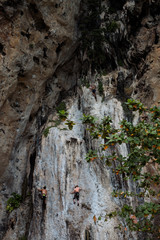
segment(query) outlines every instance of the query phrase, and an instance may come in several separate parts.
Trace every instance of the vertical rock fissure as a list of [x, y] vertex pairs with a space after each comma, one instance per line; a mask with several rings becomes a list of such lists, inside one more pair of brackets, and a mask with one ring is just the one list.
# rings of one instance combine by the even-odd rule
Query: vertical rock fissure
[[34, 150], [32, 154], [30, 156], [30, 170], [29, 179], [29, 183], [28, 186], [29, 184], [29, 189], [32, 190], [33, 182], [33, 176], [35, 164], [36, 154], [36, 150]]

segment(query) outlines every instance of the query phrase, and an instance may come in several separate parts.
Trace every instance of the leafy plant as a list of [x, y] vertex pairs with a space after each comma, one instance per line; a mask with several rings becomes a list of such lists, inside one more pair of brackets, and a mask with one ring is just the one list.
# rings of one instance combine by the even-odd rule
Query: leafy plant
[[140, 113], [144, 112], [146, 109], [142, 103], [138, 100], [131, 99], [127, 99], [129, 100], [126, 102], [126, 104], [129, 108], [130, 110], [135, 111], [139, 110]]
[[154, 107], [150, 109], [150, 110], [152, 114], [152, 118], [155, 119], [160, 117], [160, 107], [154, 106]]
[[89, 151], [86, 156], [86, 161], [89, 162], [94, 160], [98, 158], [97, 153], [97, 151], [89, 150]]
[[70, 120], [66, 120], [68, 121], [64, 124], [68, 126], [69, 130], [72, 130], [74, 125], [76, 124], [72, 121]]
[[66, 103], [62, 101], [56, 108], [57, 112], [57, 113], [62, 110], [66, 111], [67, 110], [66, 107]]
[[[56, 108], [56, 110], [58, 115], [58, 119], [54, 120], [50, 120], [50, 122], [54, 122], [55, 124], [46, 128], [43, 133], [44, 136], [47, 137], [49, 133], [50, 128], [56, 127], [60, 125], [63, 120], [64, 122], [67, 118], [68, 114], [67, 109], [66, 111], [66, 106], [65, 102], [61, 102]], [[69, 129], [72, 130], [74, 123], [72, 121], [68, 120], [67, 120], [67, 124]], [[59, 130], [68, 130], [64, 128], [62, 129]]]
[[[98, 155], [95, 151], [90, 150], [86, 156], [86, 161], [91, 162], [95, 159], [99, 159], [105, 161], [106, 165], [110, 166], [115, 176], [122, 175], [124, 179], [130, 179], [136, 182], [141, 191], [137, 193], [125, 191], [122, 189], [114, 190], [111, 196], [127, 199], [131, 196], [135, 196], [139, 198], [144, 198], [142, 203], [134, 208], [130, 205], [124, 204], [120, 210], [106, 214], [105, 220], [112, 217], [119, 216], [123, 218], [128, 227], [131, 231], [146, 232], [144, 233], [154, 234], [154, 236], [160, 237], [159, 233], [160, 229], [154, 225], [155, 216], [160, 213], [160, 207], [159, 203], [155, 203], [152, 201], [153, 197], [159, 199], [160, 195], [160, 189], [154, 188], [159, 186], [160, 175], [158, 171], [152, 172], [152, 174], [144, 170], [144, 166], [147, 170], [147, 166], [157, 164], [157, 170], [160, 163], [160, 107], [155, 106], [149, 109], [145, 108], [143, 104], [140, 101], [132, 99], [128, 99], [126, 106], [132, 111], [139, 111], [140, 119], [138, 123], [134, 124], [125, 120], [121, 121], [119, 129], [115, 129], [112, 125], [112, 121], [109, 116], [104, 117], [102, 120], [97, 122], [93, 116], [88, 116], [84, 115], [83, 122], [88, 124], [88, 130], [93, 138], [100, 138], [104, 139], [104, 144], [100, 144], [101, 150]], [[107, 155], [102, 153], [115, 145], [120, 145], [125, 143], [128, 145], [129, 151], [127, 156], [118, 155], [114, 150], [112, 155], [106, 156]], [[150, 202], [144, 201], [145, 197], [150, 197]]]
[[9, 212], [11, 212], [15, 209], [19, 207], [21, 202], [22, 202], [22, 196], [18, 194], [16, 194], [15, 192], [11, 194], [13, 196], [11, 197], [7, 200], [7, 205], [6, 210]]
[[59, 119], [62, 119], [60, 120], [65, 121], [67, 119], [68, 113], [67, 111], [63, 110], [59, 110], [58, 113]]
[[43, 133], [44, 136], [47, 137], [49, 133], [50, 128], [54, 127], [55, 126], [50, 126], [46, 128]]
[[107, 218], [111, 218], [117, 216], [117, 212], [116, 211], [112, 211], [114, 212], [110, 212], [109, 214], [106, 214], [105, 221], [107, 221]]
[[96, 120], [94, 119], [96, 118], [90, 115], [87, 115], [83, 114], [82, 123], [89, 124], [95, 125], [94, 124]]

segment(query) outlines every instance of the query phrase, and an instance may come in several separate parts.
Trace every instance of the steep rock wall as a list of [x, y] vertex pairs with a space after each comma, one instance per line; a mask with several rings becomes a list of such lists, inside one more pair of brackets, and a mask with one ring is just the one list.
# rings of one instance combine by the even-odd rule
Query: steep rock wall
[[[5, 170], [18, 137], [23, 134], [28, 122], [32, 121], [34, 115], [36, 115], [40, 107], [42, 107], [42, 101], [48, 97], [48, 92], [53, 90], [51, 97], [57, 100], [60, 89], [67, 90], [75, 85], [75, 81], [68, 77], [69, 81], [66, 83], [64, 79], [64, 71], [66, 76], [76, 74], [73, 70], [70, 74], [69, 63], [72, 55], [72, 61], [71, 65], [75, 66], [73, 54], [77, 47], [76, 38], [76, 28], [75, 15], [78, 14], [79, 6], [78, 1], [77, 4], [52, 1], [5, 1], [1, 2], [1, 36], [0, 40], [1, 48], [1, 70], [1, 97], [0, 101], [1, 113], [1, 136], [3, 140], [1, 143], [1, 175]], [[60, 77], [54, 73], [61, 67], [61, 73]], [[50, 87], [49, 83], [53, 78], [58, 79]], [[64, 69], [66, 61], [69, 66]], [[48, 108], [55, 104], [51, 104]], [[10, 141], [6, 141], [9, 137]], [[76, 66], [79, 65], [77, 61]]]
[[[88, 233], [89, 239], [124, 239], [126, 235], [129, 239], [129, 233], [123, 233], [117, 230], [116, 228], [120, 222], [117, 219], [104, 222], [106, 212], [114, 211], [118, 206], [113, 200], [111, 193], [113, 190], [111, 178], [115, 178], [103, 162], [98, 161], [90, 164], [85, 161], [85, 156], [87, 152], [87, 145], [91, 148], [96, 148], [100, 142], [93, 140], [85, 136], [85, 128], [81, 120], [84, 111], [99, 118], [109, 115], [113, 118], [113, 122], [118, 126], [118, 122], [123, 118], [123, 110], [120, 102], [114, 99], [102, 102], [102, 98], [98, 96], [98, 101], [96, 102], [89, 89], [83, 88], [84, 93], [81, 97], [81, 106], [78, 110], [78, 99], [71, 100], [70, 105], [69, 116], [76, 124], [72, 131], [59, 130], [66, 126], [62, 124], [57, 128], [51, 128], [50, 132], [47, 138], [42, 139], [42, 147], [35, 164], [33, 203], [34, 206], [33, 217], [30, 227], [29, 239], [49, 239], [88, 239], [84, 236]], [[48, 190], [47, 205], [45, 211], [41, 205], [41, 201], [38, 196], [37, 188], [46, 185]], [[83, 189], [80, 194], [80, 207], [73, 204], [71, 192], [73, 188], [77, 184]], [[122, 146], [118, 150], [125, 155], [127, 152], [126, 146]], [[94, 222], [93, 218], [95, 215], [97, 219], [101, 215], [103, 220]]]
[[[17, 219], [17, 215], [13, 217], [6, 215], [6, 201], [12, 192], [19, 192], [25, 199], [27, 187], [31, 190], [32, 186], [32, 177], [35, 158], [41, 137], [40, 128], [47, 120], [47, 116], [52, 110], [56, 103], [65, 96], [59, 92], [64, 93], [75, 86], [79, 72], [80, 64], [80, 60], [76, 52], [78, 48], [76, 15], [78, 14], [80, 1], [76, 1], [76, 3], [63, 1], [16, 1], [0, 1], [1, 30], [0, 37], [0, 82], [1, 86], [0, 91], [1, 92], [0, 105], [1, 110], [0, 117], [0, 147], [1, 163], [0, 174], [1, 208], [1, 221], [0, 225], [1, 233], [1, 237], [8, 228], [10, 224], [10, 218]], [[26, 228], [25, 224], [21, 228]], [[18, 238], [17, 234], [14, 238]]]
[[[83, 89], [84, 95], [80, 94], [81, 102], [76, 95], [81, 91], [74, 86], [83, 84], [78, 80], [81, 74], [88, 75], [88, 82], [95, 82], [96, 77], [90, 73], [91, 60], [84, 51], [79, 52], [79, 20], [78, 15], [83, 16], [83, 11], [87, 14], [86, 1], [64, 1], [60, 0], [24, 1], [12, 0], [14, 1], [0, 0], [0, 7], [1, 26], [0, 35], [0, 59], [1, 63], [0, 72], [1, 95], [0, 102], [1, 109], [0, 120], [0, 147], [1, 155], [0, 182], [1, 200], [0, 237], [6, 240], [11, 239], [18, 239], [25, 235], [34, 238], [40, 239], [40, 234], [47, 239], [54, 237], [55, 239], [59, 237], [71, 239], [75, 236], [80, 239], [90, 235], [97, 239], [101, 238], [112, 239], [112, 234], [119, 239], [129, 239], [129, 234], [113, 230], [118, 221], [93, 225], [93, 216], [107, 209], [108, 204], [103, 204], [98, 211], [99, 205], [105, 195], [111, 211], [120, 202], [113, 203], [109, 193], [118, 183], [109, 173], [107, 169], [102, 173], [102, 167], [96, 163], [90, 168], [84, 160], [85, 153], [91, 145], [90, 140], [84, 140], [83, 125], [80, 132], [75, 126], [73, 132], [67, 132], [59, 131], [54, 128], [47, 139], [41, 138], [45, 123], [57, 104], [69, 96], [73, 99], [68, 107], [72, 116], [72, 110], [80, 116], [84, 110], [86, 114], [92, 113], [101, 116], [108, 113], [112, 116], [116, 125], [123, 115], [122, 111], [116, 119], [118, 109], [122, 109], [119, 101], [123, 101], [130, 96], [138, 98], [148, 105], [156, 104], [160, 101], [159, 88], [159, 17], [160, 1], [149, 0], [137, 1], [132, 0], [126, 1], [101, 1], [106, 8], [95, 23], [104, 26], [117, 21], [118, 27], [113, 31], [110, 25], [105, 34], [106, 41], [102, 47], [104, 58], [102, 73], [104, 92], [104, 104], [98, 96], [98, 103], [94, 103], [94, 98], [88, 96], [89, 90]], [[83, 217], [80, 211], [84, 212], [85, 206], [78, 210], [71, 203], [72, 196], [67, 193], [74, 186], [70, 183], [75, 180], [84, 175], [84, 180], [79, 183], [84, 188], [90, 179], [93, 187], [99, 185], [100, 195], [96, 189], [94, 195], [95, 205], [93, 201]], [[47, 185], [55, 182], [54, 189], [48, 188], [50, 194], [46, 212], [42, 215], [41, 208], [41, 202], [37, 194], [37, 186], [43, 185], [47, 181]], [[12, 192], [17, 192], [23, 195], [23, 202], [20, 208], [10, 214], [6, 214], [6, 202]], [[71, 157], [68, 153], [68, 146], [73, 154], [71, 165], [68, 167], [67, 163], [57, 159], [59, 154], [70, 162]], [[87, 193], [91, 201], [92, 192], [82, 193], [82, 203], [88, 204]], [[59, 212], [58, 219], [62, 225], [49, 215], [49, 210]], [[80, 229], [77, 229], [78, 213], [76, 217], [72, 210], [77, 210], [82, 218]], [[47, 170], [51, 178], [44, 177], [44, 169], [50, 165], [53, 172]], [[51, 198], [60, 200], [58, 207], [52, 206]], [[61, 170], [56, 181], [57, 172], [56, 166], [62, 166], [66, 177]], [[76, 148], [80, 156], [80, 149], [82, 149], [81, 157], [75, 156], [72, 146]], [[66, 173], [68, 169], [75, 170], [76, 174]], [[30, 224], [31, 220], [36, 225], [34, 229]], [[62, 232], [58, 226], [62, 226], [66, 229]], [[53, 139], [55, 134], [59, 145]], [[45, 147], [50, 152], [47, 157]], [[50, 230], [54, 224], [56, 231]], [[61, 197], [58, 186], [63, 192]], [[93, 147], [98, 144], [92, 142]], [[56, 149], [51, 149], [53, 144]], [[48, 162], [43, 162], [46, 157]], [[82, 165], [82, 170], [77, 166]], [[79, 107], [80, 101], [83, 106]], [[39, 226], [36, 221], [37, 215]], [[135, 235], [130, 237], [136, 239]], [[78, 164], [80, 158], [82, 162]], [[66, 185], [68, 189], [64, 190]]]

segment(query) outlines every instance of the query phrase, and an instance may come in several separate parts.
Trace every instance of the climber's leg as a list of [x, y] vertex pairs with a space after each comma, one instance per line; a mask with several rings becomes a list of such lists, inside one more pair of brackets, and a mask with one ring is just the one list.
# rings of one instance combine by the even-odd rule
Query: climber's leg
[[97, 102], [96, 90], [97, 89], [92, 89], [92, 94], [94, 97]]
[[76, 200], [76, 194], [75, 192], [73, 199], [73, 201], [74, 205], [76, 203], [75, 198]]
[[79, 206], [79, 192], [77, 192], [76, 195], [77, 202], [77, 206]]

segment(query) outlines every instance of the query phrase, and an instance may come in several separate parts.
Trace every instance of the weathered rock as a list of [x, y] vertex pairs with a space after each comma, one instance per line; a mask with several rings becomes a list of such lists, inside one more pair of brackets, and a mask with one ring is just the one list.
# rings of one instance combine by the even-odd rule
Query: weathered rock
[[[45, 86], [48, 79], [50, 79], [54, 82], [53, 76], [56, 70], [59, 66], [61, 68], [61, 72], [55, 85], [55, 94], [60, 91], [60, 87], [67, 88], [68, 89], [75, 85], [76, 81], [69, 81], [65, 83], [67, 87], [64, 87], [66, 76], [68, 69], [64, 66], [67, 61], [68, 67], [71, 65], [74, 66], [74, 58], [73, 54], [77, 47], [76, 40], [76, 24], [74, 16], [78, 13], [79, 5], [77, 1], [76, 4], [52, 1], [37, 1], [22, 2], [18, 1], [12, 2], [2, 1], [1, 6], [2, 11], [1, 18], [1, 22], [0, 47], [1, 51], [0, 58], [1, 63], [0, 74], [1, 87], [0, 92], [1, 96], [0, 103], [2, 117], [0, 121], [2, 130], [1, 152], [2, 169], [1, 167], [0, 175], [4, 173], [9, 161], [17, 137], [22, 135], [31, 114], [34, 115], [38, 110], [41, 105], [42, 99], [42, 95], [45, 91]], [[68, 73], [70, 75], [76, 76], [73, 69], [72, 73]], [[69, 60], [72, 56], [72, 62]], [[11, 139], [8, 143], [7, 139]], [[59, 74], [57, 71], [57, 77]]]
[[[85, 239], [86, 230], [93, 239], [117, 239], [122, 238], [123, 234], [116, 230], [116, 226], [120, 223], [119, 220], [110, 220], [104, 222], [106, 212], [114, 211], [119, 206], [113, 200], [111, 196], [112, 189], [110, 175], [110, 170], [105, 167], [105, 163], [97, 161], [90, 164], [85, 161], [86, 150], [86, 146], [96, 148], [99, 141], [93, 141], [85, 136], [85, 129], [81, 121], [82, 113], [86, 112], [95, 116], [99, 119], [109, 114], [118, 128], [118, 122], [123, 118], [123, 110], [120, 103], [115, 99], [107, 101], [101, 102], [102, 98], [98, 96], [97, 102], [96, 102], [89, 89], [83, 88], [83, 94], [81, 97], [81, 107], [78, 111], [78, 100], [74, 100], [72, 105], [70, 105], [69, 116], [76, 124], [72, 131], [60, 130], [66, 126], [62, 124], [57, 128], [51, 128], [48, 137], [42, 140], [42, 148], [36, 161], [34, 178], [33, 199], [34, 210], [32, 222], [30, 228], [29, 239], [40, 240], [42, 235], [44, 239]], [[48, 193], [46, 210], [41, 210], [41, 201], [38, 197], [37, 188], [47, 184]], [[80, 194], [80, 206], [78, 207], [72, 203], [72, 196], [70, 193], [76, 183], [83, 189]], [[123, 146], [119, 150], [126, 154], [127, 149]], [[102, 216], [102, 220], [98, 222], [98, 216]], [[93, 216], [97, 218], [96, 222], [94, 222]], [[43, 218], [43, 225], [40, 224]]]
[[141, 71], [144, 72], [143, 75], [137, 83], [137, 88], [136, 86], [135, 91], [137, 95], [147, 106], [154, 105], [155, 105], [160, 102], [160, 79], [159, 70], [160, 46], [154, 45], [156, 46], [153, 46], [144, 63], [141, 68]]
[[[83, 15], [79, 10], [86, 11], [84, 15], [88, 16], [86, 1], [40, 0], [0, 0], [0, 7], [0, 125], [0, 166], [0, 184], [1, 200], [0, 237], [4, 240], [17, 240], [25, 236], [32, 240], [44, 239], [49, 240], [58, 239], [93, 239], [97, 240], [110, 239], [135, 239], [139, 237], [126, 231], [120, 231], [116, 228], [120, 220], [116, 219], [105, 222], [101, 220], [94, 223], [93, 217], [101, 215], [104, 220], [105, 213], [113, 210], [121, 205], [120, 200], [113, 201], [111, 194], [112, 190], [120, 186], [125, 188], [123, 181], [118, 179], [103, 164], [96, 161], [90, 166], [84, 159], [87, 151], [90, 147], [96, 148], [99, 143], [90, 139], [80, 121], [83, 113], [95, 115], [99, 118], [109, 114], [113, 118], [115, 126], [123, 116], [123, 112], [121, 104], [125, 99], [131, 96], [139, 99], [148, 106], [156, 104], [160, 101], [159, 70], [159, 44], [160, 30], [159, 17], [160, 1], [149, 0], [136, 1], [132, 0], [124, 1], [102, 1], [105, 7], [97, 21], [93, 21], [98, 25], [89, 27], [93, 31], [103, 27], [110, 26], [101, 36], [105, 39], [102, 46], [104, 62], [100, 69], [102, 77], [90, 74], [93, 70], [87, 52], [79, 51], [79, 38], [81, 34], [78, 29], [79, 15]], [[51, 128], [48, 138], [43, 138], [43, 131], [49, 124], [49, 119], [55, 116], [55, 108], [62, 100], [66, 101], [71, 120], [78, 122], [72, 131], [61, 131], [57, 128]], [[11, 214], [6, 213], [6, 202], [12, 192], [17, 192], [23, 195], [23, 202], [19, 209], [14, 210]], [[97, 90], [97, 103], [88, 88], [82, 87], [81, 74], [87, 75], [87, 83], [94, 82], [98, 90], [100, 78], [103, 84], [103, 102]], [[76, 183], [86, 190], [81, 192], [81, 205], [78, 209], [72, 202], [72, 197], [69, 193]], [[47, 209], [42, 212], [41, 201], [37, 192], [37, 187], [41, 187], [46, 183], [48, 190]], [[126, 147], [122, 146], [118, 151], [127, 155]], [[94, 44], [90, 41], [91, 50]], [[128, 183], [129, 188], [132, 183]]]
[[[0, 172], [1, 192], [2, 196], [1, 203], [3, 212], [1, 214], [2, 236], [9, 226], [5, 209], [7, 199], [12, 192], [25, 193], [28, 185], [30, 189], [32, 185], [32, 177], [35, 154], [33, 154], [40, 144], [40, 128], [47, 119], [47, 115], [61, 96], [59, 94], [61, 90], [67, 90], [76, 85], [76, 80], [79, 70], [79, 62], [74, 60], [77, 57], [75, 53], [78, 45], [76, 22], [75, 18], [79, 11], [79, 1], [74, 3], [70, 2], [58, 1], [0, 1], [1, 20], [0, 39], [0, 86], [0, 106], [1, 110], [0, 119], [0, 129], [1, 141], [0, 145], [1, 165]], [[22, 234], [16, 230], [13, 238], [18, 239]], [[23, 221], [27, 222], [29, 212], [26, 211], [26, 217]], [[23, 230], [24, 235], [27, 227], [24, 223]], [[23, 189], [26, 176], [27, 180], [24, 191]], [[7, 233], [6, 238], [7, 240], [12, 234]], [[72, 64], [72, 73], [69, 69]]]

